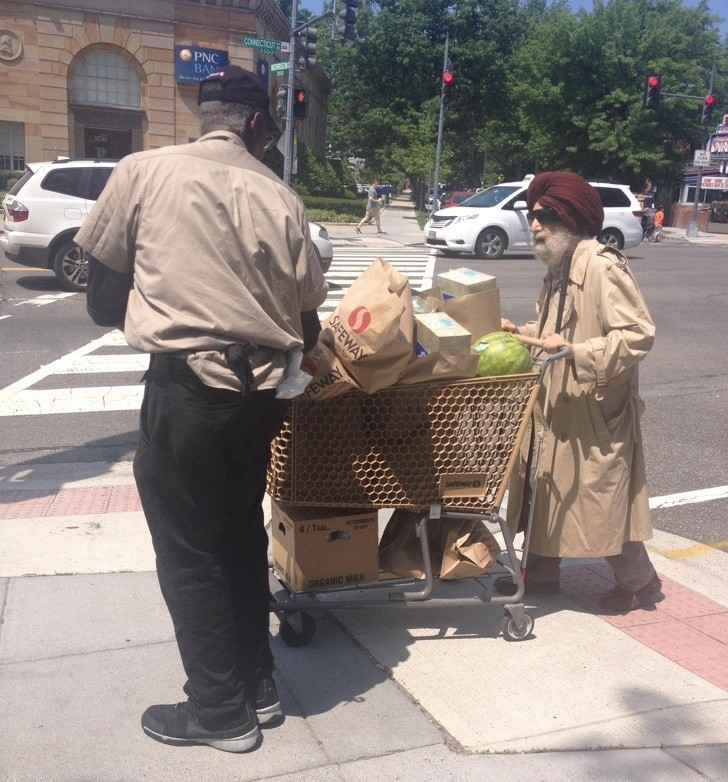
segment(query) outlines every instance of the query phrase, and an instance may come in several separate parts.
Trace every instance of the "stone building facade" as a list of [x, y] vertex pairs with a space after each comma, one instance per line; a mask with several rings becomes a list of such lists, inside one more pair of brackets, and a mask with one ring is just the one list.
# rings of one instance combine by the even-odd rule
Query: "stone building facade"
[[[272, 0], [43, 0], [0, 0], [0, 170], [22, 170], [26, 162], [50, 160], [60, 156], [117, 158], [134, 151], [187, 142], [197, 137], [196, 113], [197, 81], [227, 60], [259, 74], [267, 84], [274, 112], [279, 88], [288, 76], [270, 73], [270, 64], [289, 59], [284, 51], [264, 52], [259, 46], [266, 41], [288, 41], [290, 24]], [[296, 123], [297, 136], [319, 154], [324, 155], [326, 107], [330, 84], [318, 67], [299, 74], [296, 81], [306, 87], [309, 95], [309, 117]]]

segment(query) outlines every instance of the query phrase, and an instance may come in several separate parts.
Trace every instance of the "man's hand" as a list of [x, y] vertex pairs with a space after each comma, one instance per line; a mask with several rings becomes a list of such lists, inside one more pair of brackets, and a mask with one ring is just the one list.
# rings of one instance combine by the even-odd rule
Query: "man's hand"
[[553, 354], [565, 348], [568, 350], [568, 358], [574, 358], [574, 352], [573, 345], [560, 335], [556, 334], [553, 334], [543, 338], [542, 347], [543, 351], [549, 354]]

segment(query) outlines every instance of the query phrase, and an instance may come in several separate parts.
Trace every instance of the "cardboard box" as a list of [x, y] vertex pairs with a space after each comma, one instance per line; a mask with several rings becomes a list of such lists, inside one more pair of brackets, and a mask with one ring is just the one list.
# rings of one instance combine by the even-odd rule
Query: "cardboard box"
[[444, 298], [439, 287], [417, 292], [417, 296], [425, 300], [427, 304], [437, 310], [447, 314], [464, 328], [471, 333], [473, 342], [486, 334], [499, 330], [501, 326], [501, 317], [499, 291], [497, 286], [492, 289], [454, 298]]
[[438, 352], [455, 355], [460, 354], [469, 354], [472, 341], [472, 334], [447, 314], [442, 312], [415, 314], [415, 351], [417, 355], [425, 355], [431, 353]]
[[497, 282], [494, 276], [463, 267], [438, 274], [439, 288], [444, 299], [454, 298], [497, 288]]
[[377, 510], [361, 510], [284, 506], [272, 501], [272, 550], [274, 567], [285, 582], [294, 592], [320, 591], [375, 582], [379, 579], [378, 528]]

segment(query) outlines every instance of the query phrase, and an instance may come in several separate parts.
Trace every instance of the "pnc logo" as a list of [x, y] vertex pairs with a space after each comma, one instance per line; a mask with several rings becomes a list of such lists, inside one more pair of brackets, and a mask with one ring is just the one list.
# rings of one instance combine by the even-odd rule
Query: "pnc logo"
[[370, 326], [372, 318], [371, 313], [363, 306], [358, 306], [348, 315], [348, 326], [356, 333], [361, 333], [367, 329]]

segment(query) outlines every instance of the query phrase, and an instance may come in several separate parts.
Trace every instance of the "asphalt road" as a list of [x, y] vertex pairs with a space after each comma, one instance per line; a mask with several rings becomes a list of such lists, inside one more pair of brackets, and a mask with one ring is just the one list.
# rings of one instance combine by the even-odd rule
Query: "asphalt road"
[[[657, 326], [657, 343], [640, 368], [642, 394], [648, 405], [643, 421], [650, 496], [667, 498], [666, 506], [653, 509], [653, 521], [657, 528], [724, 549], [728, 544], [728, 500], [724, 489], [719, 498], [705, 501], [705, 490], [728, 486], [728, 469], [726, 465], [728, 373], [724, 352], [728, 341], [728, 247], [665, 242], [659, 245], [642, 244], [627, 254]], [[0, 261], [0, 402], [3, 389], [109, 332], [87, 319], [84, 295], [61, 293], [51, 273], [23, 269]], [[137, 410], [42, 415], [0, 416], [0, 465], [34, 462], [112, 461], [131, 458], [136, 440]], [[537, 261], [526, 255], [491, 261], [437, 258], [435, 273], [464, 265], [494, 274], [500, 283], [502, 313], [518, 323], [531, 318], [543, 271]], [[41, 379], [33, 388], [67, 388], [99, 384], [98, 377], [67, 374]], [[142, 372], [105, 376], [103, 384], [126, 386], [139, 381]], [[108, 345], [100, 351], [112, 354], [128, 352], [123, 346]]]

